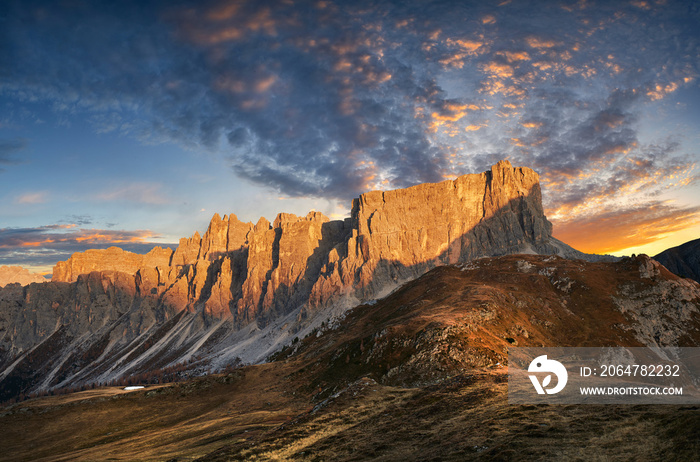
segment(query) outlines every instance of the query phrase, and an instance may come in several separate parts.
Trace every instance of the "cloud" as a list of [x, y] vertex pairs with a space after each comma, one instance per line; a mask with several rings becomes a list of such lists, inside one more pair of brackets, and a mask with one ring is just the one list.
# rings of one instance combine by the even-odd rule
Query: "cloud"
[[660, 202], [656, 202], [626, 209], [607, 211], [561, 223], [554, 222], [554, 236], [577, 249], [585, 252], [606, 253], [611, 253], [651, 243], [663, 238], [673, 233], [687, 229], [700, 223], [700, 207], [679, 208]]
[[547, 215], [556, 220], [565, 220], [580, 219], [602, 211], [611, 211], [627, 207], [632, 203], [643, 203], [647, 202], [651, 205], [658, 201], [659, 196], [670, 190], [678, 190], [696, 183], [698, 179], [697, 167], [694, 161], [687, 157], [674, 155], [680, 145], [672, 139], [667, 139], [656, 145], [636, 146], [631, 152], [616, 156], [609, 165], [587, 171], [562, 172], [555, 180], [544, 180], [543, 185], [548, 196], [557, 198], [548, 200]]
[[172, 201], [162, 193], [162, 185], [158, 184], [142, 183], [135, 183], [123, 184], [110, 188], [99, 193], [94, 196], [98, 201], [109, 201], [128, 202], [151, 205], [161, 205], [170, 203]]
[[[94, 218], [90, 215], [72, 215], [68, 217], [59, 221], [59, 223], [72, 225], [77, 226], [83, 226], [92, 224], [94, 222]], [[109, 223], [105, 225], [109, 227], [114, 227], [114, 224], [109, 224]]]
[[161, 236], [149, 230], [109, 230], [80, 228], [74, 224], [55, 224], [33, 228], [6, 228], [0, 229], [0, 265], [13, 264], [19, 264], [23, 266], [52, 266], [58, 261], [67, 260], [74, 252], [81, 252], [90, 249], [103, 249], [115, 245], [129, 251], [140, 253], [146, 253], [156, 246], [165, 244], [156, 244], [152, 242]]
[[43, 244], [64, 244], [71, 245], [90, 242], [96, 245], [135, 244], [147, 243], [149, 239], [161, 237], [151, 231], [141, 230], [134, 231], [89, 229], [79, 228], [73, 224], [56, 224], [33, 228], [8, 228], [0, 229], [0, 248], [4, 249], [22, 247], [37, 247]]
[[[539, 170], [545, 187], [547, 206], [561, 221], [594, 205], [616, 208], [609, 195], [622, 191], [625, 200], [653, 203], [666, 188], [681, 188], [693, 181], [692, 159], [681, 149], [673, 132], [670, 140], [644, 140], [639, 125], [646, 114], [690, 88], [697, 88], [700, 47], [697, 29], [700, 12], [682, 3], [646, 3], [644, 8], [613, 2], [594, 1], [577, 4], [515, 2], [470, 4], [450, 1], [268, 2], [214, 0], [203, 2], [121, 2], [118, 6], [107, 3], [9, 2], [0, 42], [8, 44], [0, 52], [0, 94], [20, 102], [45, 101], [59, 114], [84, 114], [97, 132], [117, 132], [149, 142], [174, 142], [195, 150], [209, 150], [227, 157], [236, 175], [289, 196], [316, 196], [346, 200], [369, 189], [402, 187], [485, 169], [502, 158]], [[157, 185], [134, 184], [102, 192], [98, 199], [163, 204], [168, 200]], [[10, 151], [0, 148], [0, 165]]]
[[41, 191], [39, 192], [27, 193], [17, 197], [15, 200], [16, 203], [26, 205], [33, 204], [37, 204], [46, 203], [49, 193], [45, 191]]
[[26, 148], [26, 141], [22, 139], [0, 139], [0, 173], [5, 171], [4, 165], [13, 165], [19, 163], [19, 161], [15, 155]]

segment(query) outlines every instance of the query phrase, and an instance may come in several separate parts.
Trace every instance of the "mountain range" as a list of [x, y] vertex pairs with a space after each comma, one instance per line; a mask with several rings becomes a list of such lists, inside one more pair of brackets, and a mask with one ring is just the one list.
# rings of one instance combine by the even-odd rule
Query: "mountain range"
[[463, 263], [482, 257], [515, 254], [547, 254], [591, 261], [612, 261], [614, 257], [584, 254], [551, 237], [552, 225], [544, 215], [538, 175], [529, 168], [516, 168], [504, 160], [482, 174], [465, 175], [454, 180], [391, 191], [372, 191], [353, 200], [350, 218], [333, 222], [317, 211], [301, 217], [281, 212], [272, 224], [262, 217], [256, 224], [240, 222], [235, 215], [213, 217], [205, 234], [181, 239], [176, 250], [155, 248], [144, 256], [113, 248], [77, 253], [54, 267], [52, 282], [25, 286], [17, 284], [0, 289], [0, 400], [16, 395], [90, 383], [102, 383], [186, 363], [195, 373], [221, 369], [233, 364], [260, 362], [290, 342], [328, 324], [332, 325], [352, 306], [381, 297], [436, 266]]
[[14, 284], [27, 285], [36, 282], [46, 282], [46, 279], [42, 275], [31, 272], [25, 268], [18, 266], [0, 266], [0, 288], [9, 284]]
[[603, 257], [583, 254], [552, 237], [552, 226], [543, 213], [538, 174], [528, 168], [516, 168], [504, 160], [488, 171], [434, 184], [423, 184], [401, 190], [368, 192], [353, 201], [349, 219], [334, 221], [315, 211], [304, 217], [280, 213], [272, 224], [262, 217], [256, 224], [240, 222], [236, 216], [214, 216], [205, 234], [181, 239], [176, 250], [157, 248], [142, 256], [114, 248], [78, 253], [55, 266], [51, 283], [6, 286], [0, 293], [0, 399], [23, 393], [112, 380], [184, 363], [198, 370], [219, 370], [233, 363], [259, 363], [287, 343], [339, 318], [352, 306], [381, 297], [436, 266], [466, 262], [480, 257], [522, 253], [553, 254], [599, 261]]

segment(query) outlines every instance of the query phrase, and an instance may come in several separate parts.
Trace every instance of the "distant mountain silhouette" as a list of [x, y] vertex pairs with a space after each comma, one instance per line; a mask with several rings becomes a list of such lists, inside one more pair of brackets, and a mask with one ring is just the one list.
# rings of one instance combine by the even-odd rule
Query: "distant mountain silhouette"
[[673, 273], [685, 278], [688, 278], [700, 282], [700, 239], [696, 239], [666, 250], [653, 257]]

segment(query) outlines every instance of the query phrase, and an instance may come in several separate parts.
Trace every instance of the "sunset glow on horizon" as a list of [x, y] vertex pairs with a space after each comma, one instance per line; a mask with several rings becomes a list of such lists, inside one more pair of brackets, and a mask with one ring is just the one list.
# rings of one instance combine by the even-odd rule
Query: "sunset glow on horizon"
[[656, 253], [700, 236], [700, 5], [691, 1], [604, 2], [600, 1], [411, 2], [267, 1], [242, 0], [114, 2], [8, 1], [0, 9], [0, 216], [0, 265], [18, 265], [44, 272], [74, 252], [115, 245], [143, 254], [156, 245], [175, 247], [179, 238], [204, 231], [212, 215], [235, 213], [241, 220], [256, 222], [261, 215], [272, 221], [278, 211], [304, 215], [313, 208], [332, 218], [348, 215], [351, 199], [370, 189], [394, 189], [484, 171], [501, 159], [539, 172], [546, 215], [554, 225], [554, 237], [586, 253]]

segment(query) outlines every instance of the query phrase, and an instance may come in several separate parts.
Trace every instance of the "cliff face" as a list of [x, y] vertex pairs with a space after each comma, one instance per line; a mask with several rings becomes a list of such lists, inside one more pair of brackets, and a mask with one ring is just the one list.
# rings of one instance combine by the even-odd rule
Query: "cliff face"
[[[452, 264], [482, 256], [526, 252], [555, 253], [556, 249], [549, 244], [551, 225], [545, 218], [542, 208], [538, 174], [527, 168], [514, 168], [505, 160], [492, 167], [491, 171], [434, 184], [424, 184], [405, 189], [385, 192], [375, 191], [360, 196], [353, 204], [349, 238], [340, 249], [344, 255], [334, 267], [343, 286], [357, 288], [360, 298], [370, 297], [388, 283], [416, 277], [433, 267], [442, 264]], [[334, 271], [330, 271], [329, 279], [335, 279]], [[321, 290], [319, 301], [325, 296]]]
[[[146, 255], [135, 255], [117, 248], [79, 253], [55, 266], [53, 281], [41, 288], [11, 286], [0, 293], [0, 380], [26, 380], [45, 389], [79, 381], [108, 379], [203, 356], [220, 365], [237, 357], [249, 362], [259, 361], [296, 336], [301, 336], [357, 303], [379, 297], [402, 282], [417, 277], [436, 266], [468, 261], [477, 257], [521, 253], [565, 254], [574, 250], [551, 238], [551, 225], [543, 214], [538, 175], [528, 168], [514, 168], [504, 160], [485, 172], [434, 184], [424, 184], [400, 190], [367, 192], [353, 201], [350, 219], [332, 221], [317, 211], [302, 217], [280, 213], [272, 224], [262, 217], [256, 224], [242, 222], [234, 215], [213, 217], [205, 234], [181, 239], [176, 250], [156, 248]], [[22, 371], [38, 371], [42, 363], [47, 369], [30, 381]]]

